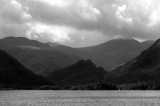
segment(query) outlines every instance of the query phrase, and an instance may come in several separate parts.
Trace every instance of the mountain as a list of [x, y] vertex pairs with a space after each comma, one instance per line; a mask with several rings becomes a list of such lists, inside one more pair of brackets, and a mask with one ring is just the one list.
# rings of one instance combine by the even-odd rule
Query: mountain
[[49, 46], [56, 50], [60, 51], [64, 53], [75, 55], [82, 57], [85, 57], [86, 54], [80, 51], [75, 48], [70, 47], [56, 43], [47, 42], [49, 43], [46, 43], [50, 45]]
[[147, 41], [141, 42], [141, 43], [144, 47], [145, 48], [147, 49], [148, 48], [153, 44], [154, 44], [155, 41], [151, 40], [149, 40]]
[[1, 50], [0, 51], [0, 84], [6, 85], [10, 84], [8, 85], [26, 85], [24, 86], [31, 85], [35, 86], [38, 85], [45, 85], [50, 84], [48, 85], [52, 84], [47, 80], [42, 77], [38, 76], [34, 74], [29, 70], [26, 68], [14, 58], [6, 53], [5, 51]]
[[104, 77], [107, 73], [104, 69], [100, 67], [96, 67], [90, 60], [81, 60], [76, 63], [61, 70], [56, 71], [51, 74], [48, 76], [47, 77], [49, 80], [55, 83], [55, 85], [60, 85], [65, 86], [65, 85], [67, 86], [72, 85], [76, 86], [77, 85], [83, 85], [93, 83], [100, 82], [104, 81]]
[[0, 39], [0, 47], [5, 49], [9, 47], [16, 47], [25, 46], [32, 47], [43, 48], [47, 48], [51, 47], [47, 44], [42, 43], [35, 40], [30, 40], [26, 38], [22, 37], [7, 37], [3, 39]]
[[152, 41], [146, 41], [141, 43], [133, 39], [115, 39], [99, 45], [90, 47], [82, 48], [73, 48], [63, 45], [56, 43], [49, 43], [51, 42], [46, 43], [42, 43], [34, 40], [30, 40], [22, 37], [6, 37], [8, 38], [1, 39], [0, 42], [0, 48], [6, 51], [11, 55], [21, 62], [22, 64], [33, 72], [39, 75], [47, 76], [48, 75], [54, 71], [62, 69], [82, 59], [88, 59], [92, 60], [95, 65], [104, 67], [106, 71], [110, 71], [119, 66], [138, 56], [139, 53], [151, 45]]
[[145, 50], [138, 56], [129, 62], [124, 65], [121, 66], [117, 68], [110, 73], [110, 76], [112, 76], [112, 78], [110, 77], [109, 79], [106, 75], [106, 80], [109, 81], [119, 83], [137, 82], [138, 81], [145, 81], [160, 80], [160, 40], [157, 40], [152, 46]]
[[118, 66], [122, 65], [139, 55], [142, 51], [148, 48], [152, 43], [151, 41], [149, 42], [146, 41], [146, 42], [141, 43], [133, 39], [114, 39], [112, 40], [107, 42], [99, 45], [90, 47], [82, 48], [80, 48], [76, 49], [86, 54], [84, 58], [87, 59], [91, 59], [96, 65], [104, 67], [106, 70], [110, 71], [117, 67]]
[[6, 51], [12, 56], [14, 57], [22, 63], [22, 64], [33, 72], [39, 75], [45, 76], [51, 73], [56, 70], [61, 69], [74, 63], [81, 59], [80, 57], [73, 54], [65, 53], [59, 50], [57, 50], [52, 47], [51, 48], [49, 44], [42, 43], [34, 40], [30, 40], [26, 38], [20, 37], [6, 37], [8, 38], [1, 39], [0, 42], [0, 48]]

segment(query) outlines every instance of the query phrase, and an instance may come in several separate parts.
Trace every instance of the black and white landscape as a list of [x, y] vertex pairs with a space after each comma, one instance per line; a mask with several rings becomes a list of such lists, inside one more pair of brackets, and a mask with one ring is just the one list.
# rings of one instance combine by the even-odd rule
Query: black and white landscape
[[142, 1], [120, 0], [110, 0], [106, 1], [102, 0], [65, 0], [20, 0], [0, 0], [0, 35], [1, 65], [1, 89], [57, 89], [61, 90], [70, 89], [97, 90], [104, 89], [108, 90], [121, 89], [159, 89], [160, 78], [159, 77], [159, 65], [160, 61], [159, 52], [160, 47], [159, 34], [159, 15], [158, 11], [159, 1], [155, 0]]
[[[7, 37], [0, 40], [1, 58], [1, 62], [2, 66], [1, 71], [1, 76], [3, 76], [1, 82], [2, 90], [6, 86], [13, 86], [13, 90], [19, 88], [19, 89], [24, 88], [24, 85], [28, 82], [25, 80], [29, 80], [28, 83], [31, 89], [79, 89], [83, 90], [88, 89], [93, 90], [106, 89], [125, 89], [125, 87], [126, 86], [132, 86], [126, 89], [159, 89], [159, 70], [158, 72], [160, 42], [159, 40], [155, 41], [151, 41], [139, 42], [133, 39], [116, 39], [108, 41], [105, 43], [96, 46], [80, 48], [73, 48], [59, 44], [44, 43], [34, 40], [30, 40], [26, 38], [20, 37]], [[34, 75], [37, 79], [32, 81], [32, 76], [34, 79]], [[27, 73], [34, 74], [29, 76]], [[38, 77], [42, 79], [38, 80]], [[37, 80], [37, 83], [33, 82]], [[156, 86], [155, 88], [150, 86]], [[131, 87], [134, 85], [136, 87]], [[142, 87], [145, 85], [145, 88]], [[28, 87], [25, 88], [28, 89]]]
[[[145, 93], [141, 90], [160, 90], [160, 8], [160, 0], [0, 0], [0, 91], [0, 105], [5, 106], [12, 106], [27, 105], [30, 101], [32, 105], [37, 106], [54, 105], [59, 105], [64, 101], [64, 105], [70, 106], [83, 105], [92, 105], [116, 106], [114, 100], [118, 100], [117, 104], [120, 103], [118, 97], [122, 99], [121, 105], [123, 106], [127, 103], [153, 106], [152, 102], [148, 101], [156, 101], [156, 106], [160, 105], [158, 101], [160, 94], [155, 91]], [[79, 102], [72, 102], [69, 98], [75, 99], [76, 97]], [[121, 90], [137, 90], [135, 91], [127, 91], [126, 92]], [[10, 104], [2, 104], [5, 101]], [[89, 104], [85, 101], [90, 101], [91, 104]], [[57, 102], [53, 103], [52, 99]], [[45, 98], [46, 102], [41, 98]], [[129, 100], [133, 99], [133, 103]], [[96, 98], [94, 102], [93, 98]], [[139, 99], [134, 99], [138, 97]], [[25, 100], [27, 104], [24, 103]]]

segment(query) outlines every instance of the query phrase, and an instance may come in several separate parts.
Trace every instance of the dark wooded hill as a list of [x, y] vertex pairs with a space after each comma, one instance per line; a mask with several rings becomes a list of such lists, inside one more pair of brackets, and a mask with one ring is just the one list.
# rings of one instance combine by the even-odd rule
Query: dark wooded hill
[[52, 83], [44, 78], [40, 76], [38, 76], [36, 75], [26, 68], [14, 58], [6, 53], [5, 51], [1, 50], [0, 51], [0, 86], [1, 84], [6, 85], [26, 85], [24, 86], [31, 85], [35, 86], [38, 85], [47, 85], [47, 84], [51, 85]]
[[102, 82], [104, 81], [104, 77], [107, 73], [104, 69], [100, 67], [96, 67], [96, 65], [95, 65], [89, 60], [82, 60], [78, 62], [61, 70], [56, 71], [51, 74], [52, 75], [47, 76], [48, 79], [53, 82], [57, 85], [66, 86], [73, 85], [71, 86], [79, 85], [92, 84], [90, 83]]
[[30, 40], [26, 38], [20, 37], [6, 37], [8, 38], [1, 39], [0, 42], [0, 48], [6, 51], [11, 55], [21, 62], [22, 64], [33, 72], [39, 75], [45, 76], [51, 73], [56, 70], [61, 69], [70, 65], [76, 62], [81, 59], [80, 57], [73, 54], [65, 53], [61, 51], [55, 49], [51, 47], [47, 44], [39, 42], [34, 40]]
[[106, 80], [109, 81], [119, 83], [123, 83], [145, 81], [149, 81], [160, 80], [160, 40], [157, 40], [152, 46], [145, 50], [138, 56], [126, 64], [119, 67], [112, 71], [110, 74], [113, 78], [107, 78], [107, 76], [106, 75]]
[[96, 65], [104, 67], [106, 71], [111, 71], [116, 68], [116, 67], [124, 64], [131, 60], [137, 56], [144, 50], [146, 49], [154, 43], [153, 41], [146, 41], [141, 43], [133, 39], [116, 39], [109, 41], [105, 43], [95, 46], [83, 48], [79, 48], [78, 50], [87, 54], [83, 56], [87, 59], [91, 59]]

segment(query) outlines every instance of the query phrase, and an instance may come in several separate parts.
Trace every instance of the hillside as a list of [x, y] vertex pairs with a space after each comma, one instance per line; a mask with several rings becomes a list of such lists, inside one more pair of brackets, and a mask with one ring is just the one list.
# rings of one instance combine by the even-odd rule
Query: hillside
[[133, 39], [114, 39], [112, 40], [107, 42], [99, 45], [90, 47], [76, 49], [86, 54], [84, 58], [89, 59], [91, 59], [96, 65], [104, 67], [106, 70], [110, 71], [117, 67], [118, 66], [122, 65], [139, 55], [142, 51], [148, 48], [153, 42], [154, 41], [146, 41], [141, 43]]
[[34, 74], [29, 70], [19, 63], [16, 59], [9, 55], [4, 51], [0, 50], [0, 84], [9, 85], [7, 84], [11, 85], [15, 85], [13, 86], [20, 85], [26, 85], [24, 86], [31, 85], [35, 86], [38, 85], [42, 85], [51, 84], [50, 82], [42, 77], [38, 76]]
[[39, 75], [45, 76], [51, 73], [56, 70], [61, 69], [74, 63], [81, 59], [80, 58], [80, 57], [73, 54], [65, 53], [61, 51], [55, 49], [51, 47], [47, 44], [39, 42], [34, 40], [30, 40], [26, 38], [18, 37], [9, 37], [0, 40], [0, 48], [6, 51], [11, 55], [21, 62], [22, 64], [33, 72]]
[[62, 86], [67, 85], [67, 86], [70, 85], [83, 85], [93, 83], [99, 82], [103, 82], [104, 81], [104, 77], [107, 73], [103, 68], [97, 67], [89, 60], [82, 60], [78, 62], [61, 70], [56, 71], [51, 74], [52, 75], [47, 76], [48, 79], [53, 82], [57, 85], [64, 85]]
[[26, 38], [20, 37], [6, 37], [8, 38], [1, 39], [0, 42], [0, 48], [6, 51], [11, 55], [21, 62], [22, 64], [33, 72], [39, 75], [47, 76], [48, 75], [54, 71], [62, 69], [68, 66], [73, 64], [82, 59], [88, 59], [92, 60], [95, 65], [98, 66], [105, 67], [103, 68], [107, 71], [111, 71], [118, 66], [122, 65], [139, 55], [141, 51], [142, 51], [152, 44], [153, 41], [146, 41], [141, 43], [133, 39], [115, 39], [99, 45], [90, 47], [82, 48], [73, 48], [55, 43], [49, 43], [51, 42], [46, 43], [42, 43], [34, 40], [30, 40]]
[[108, 78], [106, 75], [106, 80], [108, 81], [110, 80], [111, 82], [122, 83], [134, 82], [141, 81], [147, 81], [156, 80], [160, 80], [160, 48], [160, 40], [157, 40], [152, 46], [145, 50], [138, 56], [126, 64], [119, 67], [112, 71], [110, 74], [113, 78]]

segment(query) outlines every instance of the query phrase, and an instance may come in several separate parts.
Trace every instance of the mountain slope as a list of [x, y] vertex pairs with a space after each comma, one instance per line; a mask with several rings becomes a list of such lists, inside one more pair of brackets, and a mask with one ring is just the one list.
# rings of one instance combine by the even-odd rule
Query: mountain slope
[[47, 76], [47, 78], [51, 81], [52, 81], [57, 85], [83, 85], [93, 83], [100, 82], [104, 81], [104, 77], [107, 73], [103, 68], [97, 67], [89, 60], [82, 60], [78, 62], [61, 70], [59, 70], [57, 71], [52, 73], [51, 75]]
[[78, 50], [87, 54], [89, 54], [84, 58], [90, 59], [97, 65], [104, 67], [105, 69], [110, 71], [117, 67], [118, 66], [124, 64], [137, 56], [144, 50], [149, 47], [151, 43], [146, 43], [148, 42], [141, 43], [133, 39], [116, 39], [109, 41], [100, 45], [94, 46], [93, 47], [79, 48]]
[[37, 85], [41, 85], [52, 84], [49, 81], [41, 77], [34, 74], [29, 70], [22, 65], [15, 59], [9, 55], [4, 51], [0, 50], [0, 84], [12, 84], [17, 85], [15, 84], [22, 85], [31, 85], [35, 86]]
[[69, 54], [72, 54], [80, 56], [84, 54], [83, 53], [79, 51], [74, 48], [63, 45], [55, 43], [50, 43], [50, 42], [46, 44], [49, 44], [49, 46], [56, 50]]
[[118, 39], [112, 40], [100, 45], [91, 47], [81, 48], [73, 48], [62, 45], [55, 43], [47, 43], [47, 44], [39, 42], [34, 40], [30, 40], [25, 38], [20, 37], [14, 38], [16, 37], [10, 37], [0, 40], [0, 48], [6, 51], [11, 55], [17, 59], [26, 67], [33, 71], [34, 73], [39, 74], [44, 76], [48, 75], [54, 71], [57, 70], [62, 69], [82, 59], [89, 59], [93, 61], [96, 66], [100, 66], [104, 67], [106, 71], [110, 71], [134, 58], [143, 50], [149, 46], [152, 42], [145, 42], [141, 43], [135, 40], [131, 39]]
[[7, 48], [10, 47], [17, 47], [24, 46], [42, 48], [47, 48], [51, 47], [47, 44], [42, 43], [35, 40], [30, 40], [26, 38], [22, 37], [7, 37], [3, 39], [0, 39], [0, 47], [5, 49], [7, 46]]
[[159, 80], [160, 80], [160, 48], [160, 40], [157, 40], [153, 45], [146, 50], [143, 51], [139, 56], [135, 58], [131, 61], [124, 65], [117, 68], [110, 73], [110, 75], [114, 78], [107, 78], [107, 76], [106, 75], [106, 80], [109, 80], [113, 82], [124, 83], [128, 82], [141, 81]]
[[10, 37], [0, 40], [0, 48], [6, 51], [11, 55], [21, 62], [22, 64], [33, 72], [39, 75], [45, 76], [51, 73], [56, 70], [61, 69], [74, 63], [81, 59], [80, 58], [80, 57], [73, 54], [65, 53], [61, 51], [55, 49], [51, 47], [47, 44], [39, 42], [34, 40], [30, 40], [25, 38], [19, 37]]

